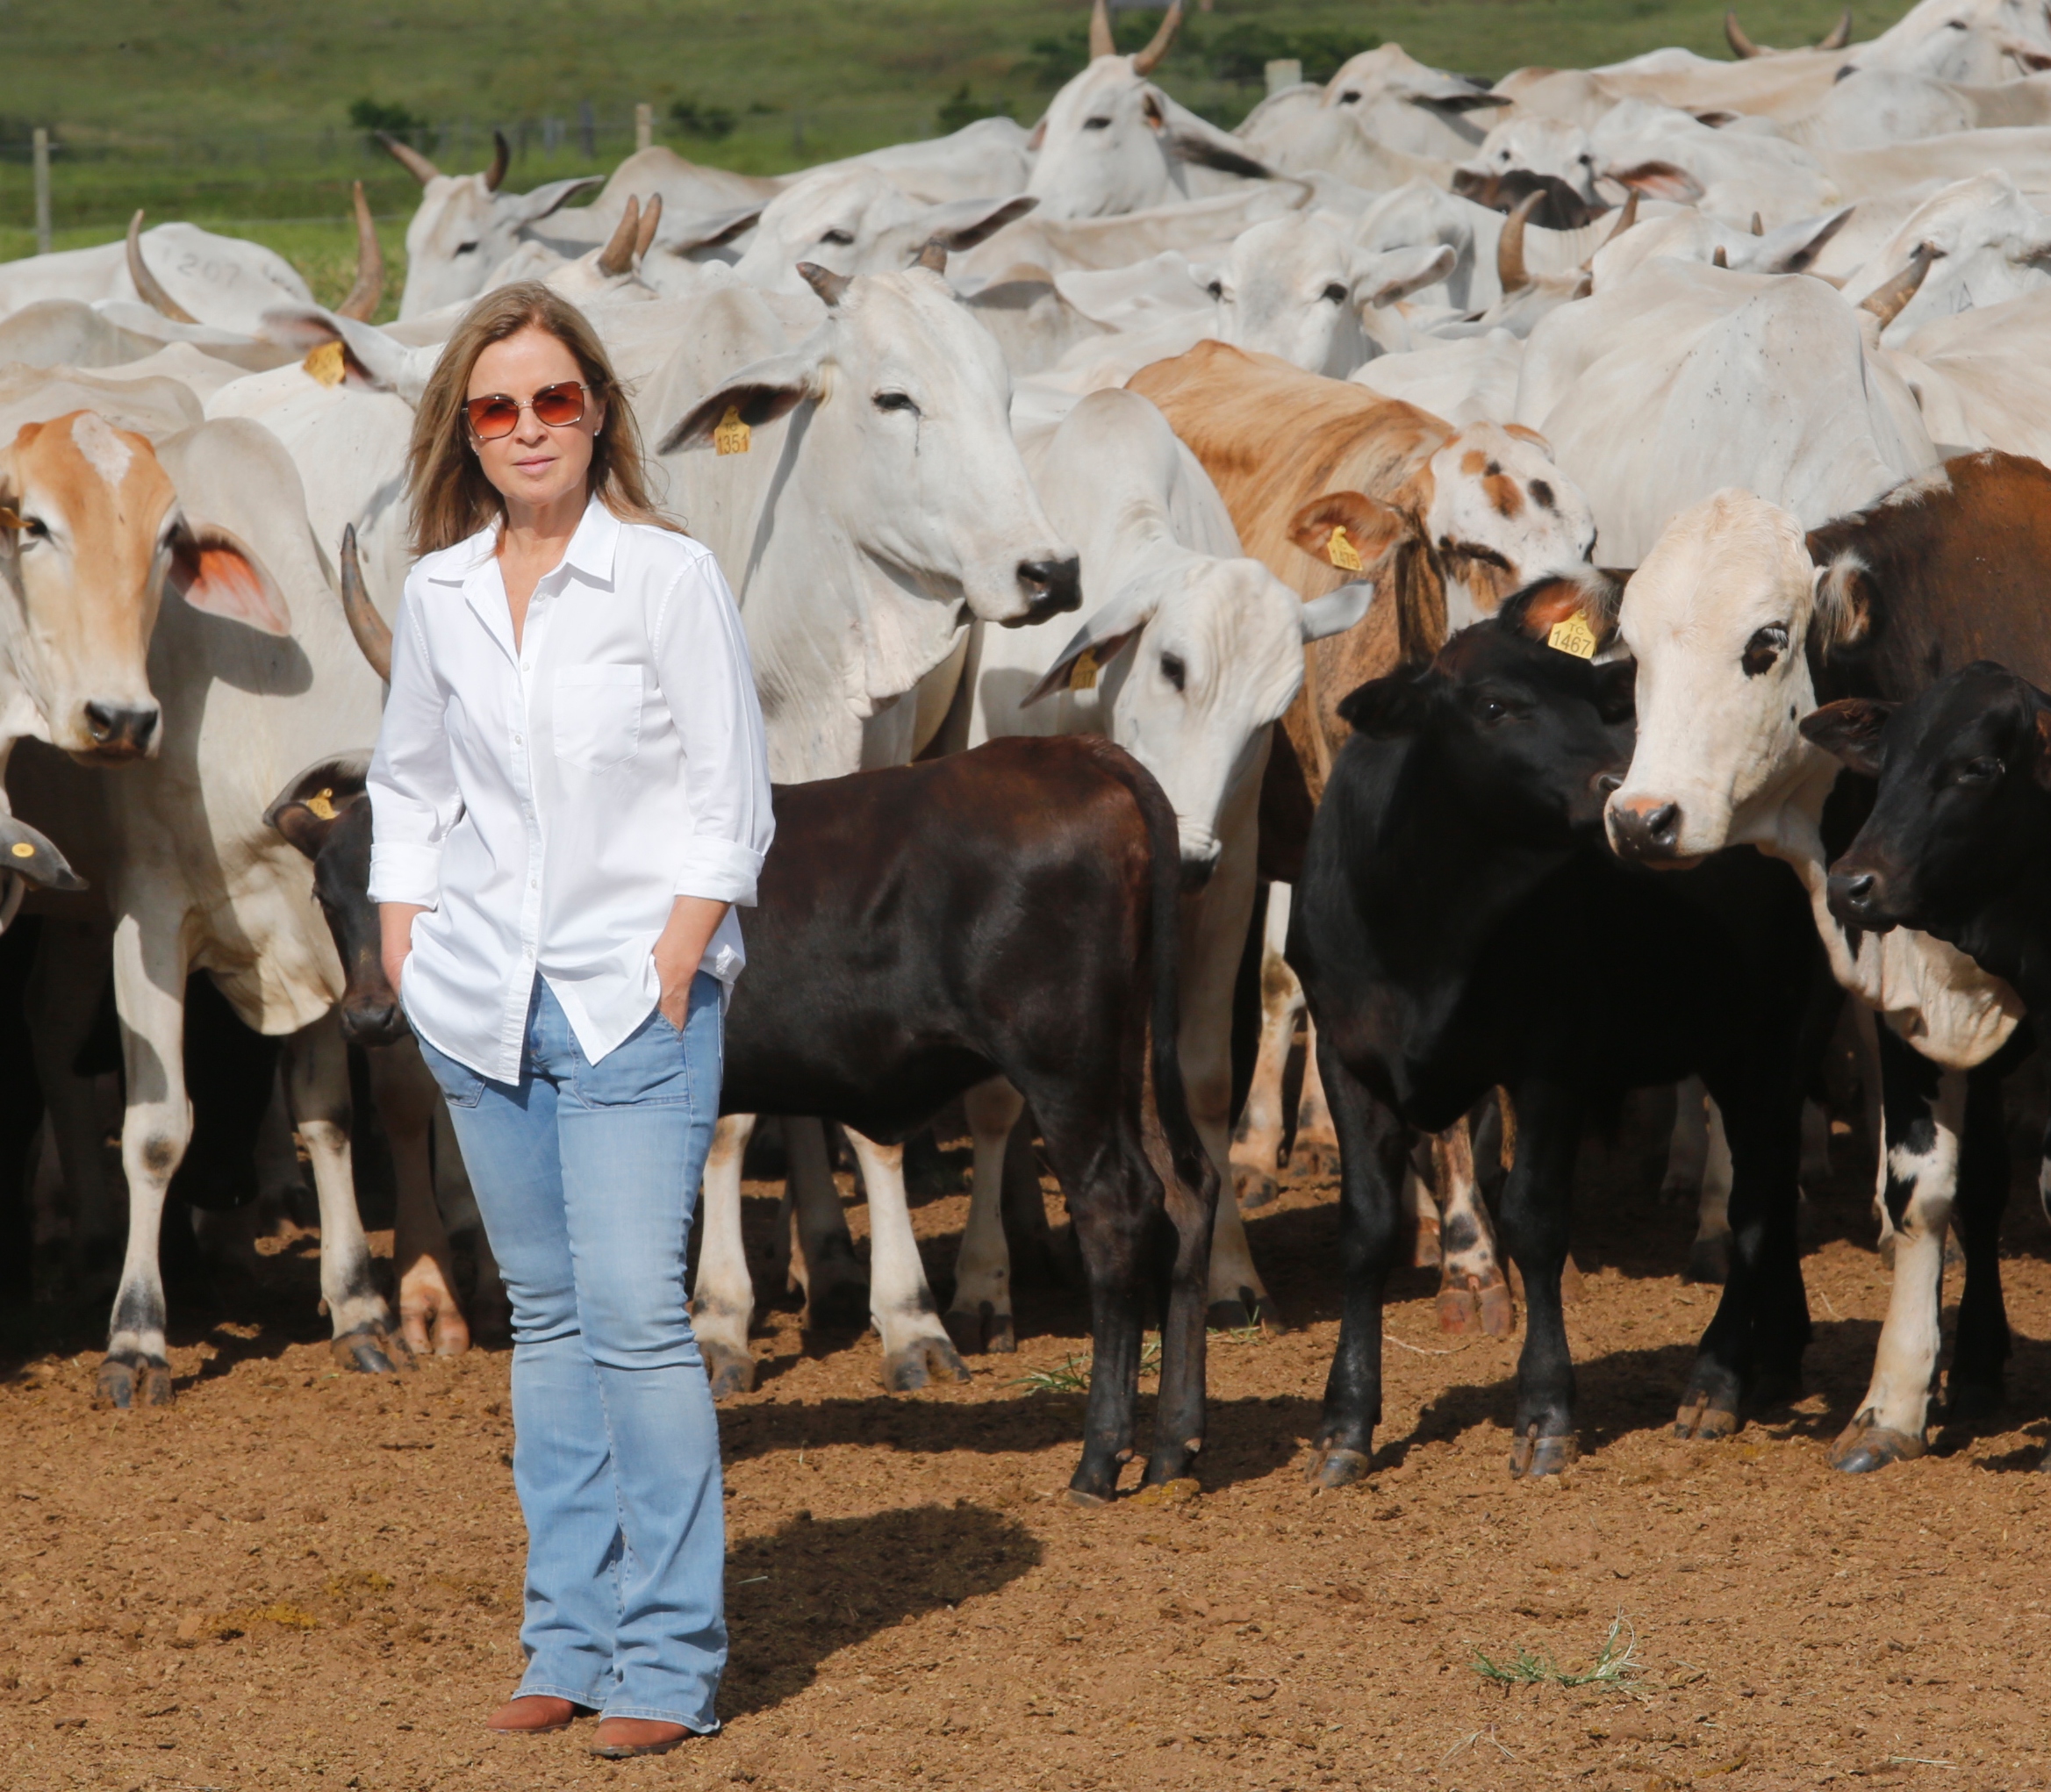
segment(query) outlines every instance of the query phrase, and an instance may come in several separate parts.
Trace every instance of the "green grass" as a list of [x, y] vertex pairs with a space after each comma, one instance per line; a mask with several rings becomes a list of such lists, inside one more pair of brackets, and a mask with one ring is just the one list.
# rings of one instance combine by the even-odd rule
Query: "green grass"
[[[652, 104], [660, 138], [694, 159], [755, 172], [777, 172], [938, 132], [942, 117], [995, 104], [1028, 121], [1043, 108], [1064, 58], [1078, 54], [1088, 14], [1085, 0], [532, 0], [522, 7], [470, 0], [92, 0], [6, 7], [8, 82], [0, 98], [0, 256], [32, 249], [29, 127], [43, 123], [56, 133], [52, 209], [59, 247], [110, 240], [140, 204], [155, 219], [183, 218], [269, 243], [297, 261], [324, 297], [345, 290], [354, 247], [346, 221], [349, 179], [365, 178], [375, 212], [403, 229], [417, 190], [348, 123], [351, 104], [369, 99], [423, 119], [435, 159], [455, 172], [483, 165], [495, 125], [516, 139], [515, 189], [570, 174], [606, 171], [631, 148], [633, 105]], [[1215, 0], [1158, 76], [1176, 97], [1225, 124], [1259, 98], [1259, 82], [1220, 78], [1223, 46], [1283, 37], [1341, 52], [1377, 40], [1396, 41], [1426, 61], [1489, 78], [1529, 63], [1583, 67], [1672, 43], [1722, 56], [1722, 0]], [[1746, 0], [1740, 11], [1756, 39], [1786, 44], [1811, 40], [1832, 23], [1839, 0]], [[686, 134], [671, 121], [679, 102], [732, 126], [725, 135]], [[1854, 7], [1858, 37], [1872, 36], [1903, 9], [1864, 0]], [[587, 104], [595, 122], [594, 154], [586, 156], [577, 122]], [[1151, 21], [1122, 14], [1121, 39], [1144, 35]]]
[[[1010, 1385], [1025, 1388], [1029, 1392], [1058, 1394], [1086, 1393], [1090, 1385], [1091, 1358], [1071, 1354], [1054, 1368], [1030, 1371], [1015, 1379]], [[1138, 1373], [1142, 1377], [1158, 1373], [1162, 1349], [1158, 1335], [1150, 1334], [1144, 1338]]]
[[1499, 1661], [1475, 1648], [1471, 1665], [1474, 1673], [1485, 1681], [1502, 1686], [1553, 1684], [1569, 1688], [1594, 1688], [1628, 1691], [1644, 1671], [1635, 1657], [1636, 1638], [1621, 1612], [1612, 1622], [1596, 1659], [1584, 1670], [1561, 1669], [1548, 1654], [1518, 1645], [1512, 1656]]

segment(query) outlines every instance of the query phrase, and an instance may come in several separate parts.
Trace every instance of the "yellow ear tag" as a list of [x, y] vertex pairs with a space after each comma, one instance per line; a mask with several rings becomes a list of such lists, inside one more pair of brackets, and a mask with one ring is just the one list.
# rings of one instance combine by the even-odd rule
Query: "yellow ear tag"
[[1094, 649], [1086, 650], [1072, 665], [1067, 688], [1073, 692], [1094, 689], [1096, 685], [1099, 670], [1098, 663]]
[[344, 348], [340, 341], [331, 340], [311, 350], [302, 362], [303, 370], [321, 385], [333, 387], [342, 383], [346, 370]]
[[1592, 660], [1598, 645], [1596, 636], [1581, 613], [1577, 611], [1553, 627], [1547, 636], [1547, 644], [1550, 648], [1585, 660]]
[[1331, 531], [1327, 546], [1328, 562], [1336, 568], [1347, 571], [1359, 572], [1364, 570], [1364, 563], [1360, 555], [1348, 537], [1344, 526], [1335, 526]]
[[10, 849], [13, 857], [21, 859], [33, 858], [36, 849], [29, 842], [16, 842]]
[[330, 789], [324, 789], [305, 801], [305, 806], [316, 818], [326, 821], [335, 820], [338, 813], [332, 800], [333, 792]]
[[719, 455], [749, 453], [751, 444], [751, 429], [739, 418], [737, 406], [729, 405], [714, 433], [714, 449]]

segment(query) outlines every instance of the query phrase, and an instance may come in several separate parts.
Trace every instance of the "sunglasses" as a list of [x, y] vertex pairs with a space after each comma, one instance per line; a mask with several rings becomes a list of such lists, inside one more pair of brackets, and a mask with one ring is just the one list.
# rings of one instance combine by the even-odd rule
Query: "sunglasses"
[[579, 381], [564, 381], [541, 389], [525, 404], [506, 394], [492, 394], [467, 400], [464, 407], [470, 430], [478, 440], [493, 440], [509, 435], [517, 428], [521, 410], [531, 409], [537, 420], [549, 427], [563, 427], [578, 423], [585, 412], [585, 390]]

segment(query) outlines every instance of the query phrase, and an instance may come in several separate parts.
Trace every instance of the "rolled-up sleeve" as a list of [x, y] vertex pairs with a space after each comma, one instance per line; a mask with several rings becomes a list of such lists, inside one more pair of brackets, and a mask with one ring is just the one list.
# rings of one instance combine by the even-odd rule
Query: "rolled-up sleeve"
[[368, 780], [374, 823], [369, 893], [373, 901], [438, 907], [441, 892], [440, 870], [443, 842], [463, 812], [443, 716], [445, 705], [434, 677], [417, 613], [417, 595], [410, 579], [392, 638], [390, 689]]
[[655, 634], [655, 660], [662, 692], [682, 744], [685, 767], [681, 794], [682, 821], [672, 892], [753, 907], [758, 875], [774, 832], [764, 730], [746, 641], [735, 601], [721, 570], [710, 555], [699, 555], [682, 572], [664, 598]]

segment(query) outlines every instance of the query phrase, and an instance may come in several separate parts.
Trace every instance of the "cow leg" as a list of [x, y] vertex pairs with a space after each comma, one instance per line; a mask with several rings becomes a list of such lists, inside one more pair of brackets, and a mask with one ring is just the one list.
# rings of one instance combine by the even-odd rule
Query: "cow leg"
[[1896, 1238], [1890, 1301], [1878, 1344], [1872, 1381], [1854, 1418], [1831, 1448], [1830, 1464], [1850, 1473], [1869, 1472], [1926, 1452], [1927, 1410], [1939, 1359], [1945, 1245], [1955, 1195], [1967, 1095], [1966, 1073], [1941, 1070], [1882, 1028], [1879, 1034], [1883, 1102], [1882, 1159], [1885, 1208]]
[[1252, 1079], [1230, 1147], [1230, 1182], [1241, 1207], [1251, 1211], [1274, 1199], [1277, 1188], [1274, 1173], [1279, 1164], [1286, 1131], [1283, 1097], [1284, 1079], [1298, 1019], [1305, 1005], [1301, 986], [1284, 957], [1291, 899], [1291, 885], [1271, 883], [1264, 924], [1259, 980], [1261, 1022]]
[[1440, 1267], [1444, 1258], [1441, 1217], [1432, 1190], [1427, 1186], [1417, 1162], [1417, 1151], [1414, 1149], [1406, 1165], [1402, 1183], [1402, 1207], [1403, 1224], [1412, 1241], [1409, 1261], [1412, 1268]]
[[78, 1074], [77, 1061], [93, 1030], [109, 969], [109, 940], [102, 927], [46, 918], [26, 994], [36, 1071], [44, 1096], [68, 1211], [65, 1273], [75, 1287], [85, 1278], [90, 1253], [116, 1234], [116, 1214], [104, 1165], [102, 1120], [95, 1078]]
[[884, 1349], [886, 1387], [894, 1392], [914, 1391], [938, 1378], [966, 1382], [971, 1377], [950, 1339], [925, 1274], [910, 1218], [903, 1173], [903, 1146], [879, 1144], [850, 1129], [846, 1132], [860, 1168], [867, 1197], [871, 1231], [870, 1312]]
[[1796, 1386], [1811, 1330], [1796, 1238], [1801, 1096], [1787, 1087], [1753, 1084], [1711, 1084], [1718, 1111], [1712, 1117], [1711, 1167], [1715, 1167], [1717, 1134], [1727, 1139], [1730, 1165], [1727, 1215], [1731, 1257], [1723, 1295], [1702, 1340], [1676, 1417], [1675, 1436], [1697, 1439], [1725, 1437], [1739, 1429], [1742, 1397], [1749, 1391], [1771, 1398]]
[[1660, 1190], [1662, 1199], [1681, 1206], [1696, 1199], [1703, 1185], [1709, 1141], [1706, 1087], [1700, 1078], [1691, 1076], [1675, 1086], [1675, 1109], [1667, 1165]]
[[396, 1187], [393, 1256], [402, 1333], [406, 1348], [417, 1354], [461, 1355], [470, 1347], [470, 1330], [453, 1286], [452, 1256], [443, 1218], [436, 1200], [431, 1134], [434, 1112], [445, 1106], [412, 1039], [407, 1037], [367, 1054], [372, 1098], [391, 1146]]
[[1538, 1478], [1563, 1472], [1577, 1452], [1574, 1418], [1575, 1380], [1566, 1330], [1561, 1283], [1568, 1256], [1572, 1171], [1580, 1140], [1581, 1115], [1567, 1091], [1542, 1084], [1522, 1086], [1511, 1093], [1517, 1121], [1515, 1159], [1503, 1189], [1500, 1217], [1500, 1238], [1521, 1272], [1526, 1305], [1525, 1341], [1520, 1358], [1510, 1467], [1514, 1478]]
[[954, 1291], [943, 1322], [956, 1349], [964, 1353], [1013, 1353], [1015, 1348], [1008, 1248], [1002, 1223], [1002, 1180], [1009, 1135], [1024, 1110], [1024, 1100], [1006, 1079], [998, 1077], [973, 1086], [963, 1099], [975, 1150], [970, 1208], [956, 1262]]
[[1698, 1229], [1691, 1244], [1685, 1279], [1713, 1285], [1726, 1285], [1730, 1272], [1732, 1245], [1729, 1211], [1733, 1172], [1731, 1149], [1722, 1112], [1704, 1092], [1703, 1151], [1697, 1184]]
[[1966, 1422], [1986, 1418], [1998, 1409], [2004, 1393], [2004, 1366], [2012, 1349], [1998, 1254], [1999, 1235], [2009, 1190], [2009, 1167], [2000, 1074], [1983, 1065], [1968, 1072], [1964, 1129], [1961, 1143], [1956, 1221], [1965, 1262], [1947, 1392], [1947, 1416]]
[[1464, 1120], [1431, 1139], [1431, 1148], [1442, 1221], [1442, 1271], [1437, 1312], [1443, 1332], [1478, 1332], [1502, 1337], [1514, 1330], [1515, 1315], [1510, 1289], [1498, 1258], [1489, 1219], [1480, 1195], [1467, 1123]]
[[108, 1348], [97, 1375], [97, 1397], [115, 1408], [169, 1404], [173, 1398], [165, 1336], [167, 1312], [158, 1253], [167, 1191], [191, 1136], [192, 1114], [184, 1083], [183, 1040], [187, 964], [178, 927], [161, 923], [147, 932], [133, 914], [119, 921], [113, 940], [113, 975], [126, 1076], [121, 1152], [130, 1201], [127, 1242], [111, 1323]]
[[[1189, 1187], [1178, 1173], [1161, 1133], [1149, 1090], [1144, 1123], [1149, 1146], [1145, 1163], [1137, 1167], [1127, 1200], [1152, 1220], [1158, 1305], [1161, 1318], [1161, 1350], [1153, 1442], [1142, 1485], [1159, 1485], [1191, 1478], [1206, 1435], [1207, 1263], [1216, 1222], [1206, 1191]], [[1221, 1192], [1229, 1186], [1221, 1178], [1216, 1186]]]
[[284, 1047], [286, 1086], [295, 1124], [308, 1152], [319, 1207], [321, 1236], [320, 1284], [333, 1328], [332, 1354], [346, 1368], [370, 1373], [393, 1373], [405, 1358], [404, 1344], [393, 1337], [391, 1311], [376, 1288], [369, 1247], [356, 1203], [350, 1148], [351, 1103], [347, 1053], [337, 1015], [332, 1013], [290, 1037]]
[[854, 1248], [838, 1186], [833, 1179], [823, 1124], [816, 1119], [786, 1116], [783, 1122], [786, 1150], [788, 1187], [795, 1215], [798, 1250], [792, 1264], [806, 1295], [804, 1323], [807, 1329], [859, 1330], [869, 1322], [871, 1301], [866, 1278]]
[[1329, 1172], [1340, 1158], [1338, 1136], [1324, 1090], [1316, 1044], [1315, 1020], [1307, 1015], [1304, 1071], [1297, 1113], [1297, 1122], [1291, 1150], [1291, 1163], [1317, 1174]]
[[742, 1163], [756, 1123], [756, 1115], [729, 1115], [719, 1119], [702, 1177], [702, 1233], [691, 1308], [692, 1323], [715, 1401], [753, 1389], [757, 1364], [749, 1341], [753, 1309], [752, 1285], [743, 1247], [742, 1213]]
[[1402, 1241], [1402, 1191], [1411, 1142], [1408, 1129], [1331, 1053], [1324, 1075], [1341, 1143], [1338, 1259], [1342, 1294], [1341, 1329], [1328, 1380], [1321, 1419], [1308, 1473], [1314, 1484], [1332, 1488], [1357, 1481], [1368, 1472], [1374, 1429], [1381, 1420], [1382, 1318], [1388, 1278], [1395, 1266]]

